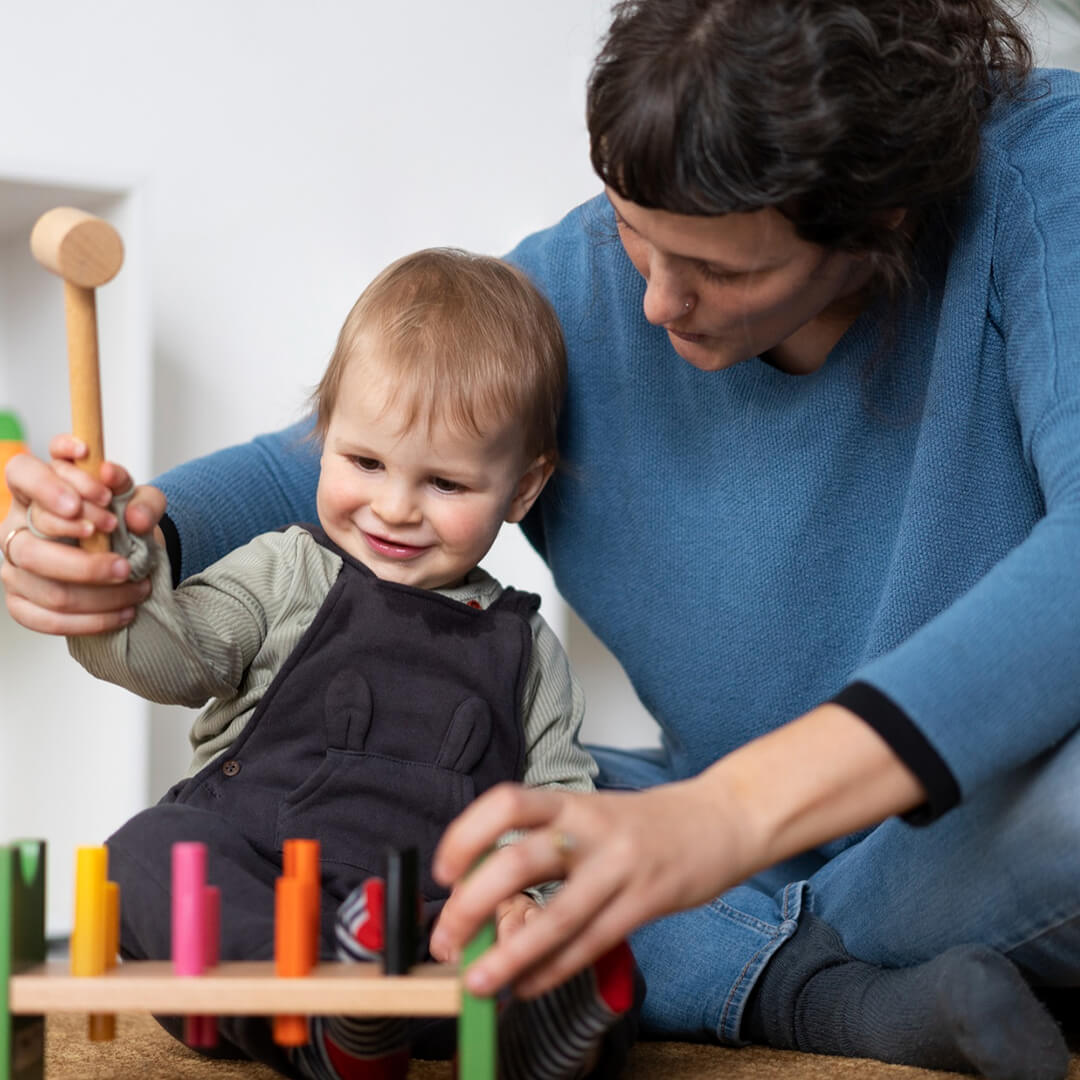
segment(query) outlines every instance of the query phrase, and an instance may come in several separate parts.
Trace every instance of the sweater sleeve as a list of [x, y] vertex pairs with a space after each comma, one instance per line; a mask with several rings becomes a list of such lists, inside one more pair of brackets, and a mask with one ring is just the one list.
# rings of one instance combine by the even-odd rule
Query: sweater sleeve
[[270, 534], [255, 539], [173, 590], [166, 559], [158, 557], [154, 566], [152, 591], [128, 626], [105, 634], [68, 638], [69, 652], [92, 674], [155, 702], [199, 707], [212, 697], [226, 698], [235, 694], [276, 617], [276, 610], [289, 595], [298, 563], [293, 536]]
[[522, 708], [526, 746], [526, 765], [523, 780], [529, 786], [553, 786], [576, 791], [593, 791], [597, 765], [579, 741], [580, 729], [584, 714], [584, 695], [571, 671], [568, 658], [557, 637], [543, 618], [537, 613], [529, 620], [533, 631], [533, 648], [527, 673]]
[[[530, 786], [555, 787], [575, 791], [589, 792], [594, 790], [594, 778], [598, 770], [595, 762], [578, 740], [584, 712], [584, 695], [570, 668], [569, 661], [557, 637], [543, 618], [537, 612], [530, 620], [533, 636], [533, 646], [522, 703], [522, 713], [526, 746], [526, 764], [523, 782]], [[559, 881], [552, 881], [524, 890], [532, 899], [543, 906], [561, 886]], [[500, 847], [520, 839], [523, 833], [514, 831], [503, 835], [497, 843]]]
[[1038, 127], [1039, 150], [1010, 154], [1002, 167], [1003, 182], [993, 253], [992, 286], [1000, 302], [1007, 377], [1027, 463], [1042, 493], [1046, 511], [1027, 537], [948, 608], [895, 649], [863, 667], [854, 677], [880, 691], [916, 725], [948, 766], [964, 798], [993, 777], [1028, 762], [1069, 735], [1080, 722], [1080, 302], [1080, 105], [1075, 97]]
[[276, 433], [259, 436], [247, 443], [228, 448], [171, 469], [153, 482], [165, 493], [169, 507], [163, 525], [174, 584], [198, 572], [257, 535], [297, 522], [314, 522], [317, 518], [315, 501], [320, 451], [311, 437], [310, 418]]

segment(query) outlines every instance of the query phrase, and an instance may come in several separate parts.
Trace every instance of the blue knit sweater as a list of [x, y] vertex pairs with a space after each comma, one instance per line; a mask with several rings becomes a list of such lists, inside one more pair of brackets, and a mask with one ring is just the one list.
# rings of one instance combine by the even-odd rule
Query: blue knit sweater
[[[685, 364], [642, 314], [643, 282], [620, 248], [606, 199], [595, 199], [520, 245], [509, 258], [528, 271], [553, 301], [567, 336], [571, 380], [563, 425], [565, 469], [548, 488], [526, 526], [568, 601], [616, 655], [664, 732], [674, 777], [696, 773], [725, 753], [855, 685], [894, 714], [879, 728], [929, 785], [935, 811], [1051, 747], [1080, 723], [1080, 76], [1042, 72], [1022, 102], [1000, 102], [986, 122], [979, 171], [953, 223], [954, 240], [946, 260], [925, 262], [926, 283], [893, 313], [876, 306], [859, 317], [816, 374], [790, 376], [756, 359], [711, 374]], [[295, 428], [191, 463], [160, 478], [179, 536], [185, 577], [253, 534], [294, 520], [313, 520], [317, 459]]]

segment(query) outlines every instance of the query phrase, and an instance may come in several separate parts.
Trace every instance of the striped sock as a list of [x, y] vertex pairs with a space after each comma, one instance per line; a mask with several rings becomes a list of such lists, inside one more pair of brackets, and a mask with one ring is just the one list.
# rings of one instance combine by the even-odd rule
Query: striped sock
[[[409, 1040], [409, 1020], [404, 1018], [350, 1017], [311, 1017], [309, 1024], [310, 1042], [292, 1052], [293, 1063], [311, 1080], [404, 1080], [410, 1059]], [[383, 913], [384, 905], [384, 884], [381, 879], [370, 878], [351, 892], [339, 908], [335, 923], [335, 935], [338, 959], [344, 962], [373, 962], [381, 957], [384, 939]]]
[[588, 1074], [597, 1063], [605, 1035], [633, 1007], [635, 994], [633, 957], [628, 945], [624, 942], [616, 946], [589, 968], [539, 998], [528, 1001], [513, 1001], [499, 1017], [499, 1080], [575, 1080]]

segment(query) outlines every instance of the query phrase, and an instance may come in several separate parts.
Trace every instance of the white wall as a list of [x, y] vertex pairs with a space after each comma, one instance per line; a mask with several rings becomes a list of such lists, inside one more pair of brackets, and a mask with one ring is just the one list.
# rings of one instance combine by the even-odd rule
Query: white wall
[[[544, 4], [481, 0], [375, 3], [368, 0], [316, 0], [302, 5], [275, 0], [193, 0], [181, 5], [145, 0], [3, 4], [0, 43], [0, 229], [7, 209], [21, 224], [14, 194], [29, 184], [93, 186], [102, 180], [128, 193], [139, 207], [146, 257], [121, 273], [138, 274], [153, 335], [142, 368], [153, 384], [146, 401], [153, 442], [142, 468], [151, 473], [294, 420], [327, 359], [339, 324], [360, 289], [386, 262], [411, 249], [444, 243], [499, 253], [599, 190], [588, 164], [583, 112], [585, 77], [609, 8], [608, 0], [545, 0]], [[159, 792], [186, 762], [187, 712], [156, 709], [148, 796]], [[545, 609], [558, 630], [568, 629], [545, 572], [514, 532], [501, 543], [492, 569], [509, 581], [545, 591]], [[8, 362], [48, 365], [57, 372], [56, 394], [64, 395], [62, 345], [55, 313], [34, 315], [49, 323], [38, 342], [0, 326], [9, 353], [35, 349]], [[49, 798], [49, 771], [26, 778], [14, 746], [1, 742], [0, 783], [17, 803], [22, 784]], [[598, 707], [589, 734], [635, 741], [623, 697], [605, 722]], [[34, 445], [42, 447], [58, 421], [56, 409], [13, 400], [31, 418]], [[29, 685], [30, 675], [8, 644], [2, 678]], [[599, 704], [612, 669], [601, 661], [584, 679]], [[112, 418], [106, 445], [124, 446], [123, 420]], [[0, 391], [18, 397], [18, 381], [0, 372]], [[117, 749], [114, 768], [118, 776], [132, 766]], [[0, 817], [0, 840], [9, 836], [9, 815]], [[49, 665], [67, 661], [43, 645]], [[4, 728], [21, 721], [4, 711]]]
[[1031, 33], [1038, 60], [1044, 66], [1080, 69], [1080, 0], [1045, 0], [1034, 4], [1025, 14], [1025, 21]]

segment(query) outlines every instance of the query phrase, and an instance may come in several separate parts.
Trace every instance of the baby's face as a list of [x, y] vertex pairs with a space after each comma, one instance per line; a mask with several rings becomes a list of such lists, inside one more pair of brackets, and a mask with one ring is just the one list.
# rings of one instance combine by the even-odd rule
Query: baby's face
[[346, 367], [325, 439], [317, 497], [319, 520], [328, 537], [383, 579], [425, 589], [456, 584], [479, 563], [492, 544], [503, 521], [520, 521], [544, 484], [546, 468], [526, 462], [520, 424], [510, 421], [481, 438], [437, 421], [429, 432], [426, 419], [405, 429], [401, 409], [389, 405], [379, 378], [355, 363]]

